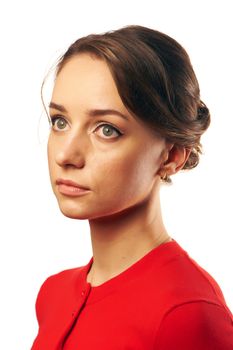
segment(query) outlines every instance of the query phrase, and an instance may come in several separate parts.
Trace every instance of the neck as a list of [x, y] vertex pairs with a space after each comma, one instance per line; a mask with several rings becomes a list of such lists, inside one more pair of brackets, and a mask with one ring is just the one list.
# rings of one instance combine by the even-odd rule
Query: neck
[[151, 198], [143, 203], [116, 214], [98, 219], [89, 220], [93, 253], [93, 263], [88, 275], [87, 281], [91, 283], [93, 287], [101, 284], [112, 278], [125, 270], [153, 249], [161, 244], [171, 240], [164, 226], [162, 219], [160, 201], [158, 194], [153, 200]]

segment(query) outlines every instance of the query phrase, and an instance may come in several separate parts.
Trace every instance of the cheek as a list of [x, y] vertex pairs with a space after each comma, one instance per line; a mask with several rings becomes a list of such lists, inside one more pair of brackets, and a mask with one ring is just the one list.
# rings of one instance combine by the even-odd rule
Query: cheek
[[50, 174], [51, 174], [54, 169], [55, 161], [55, 157], [53, 149], [54, 148], [53, 145], [51, 138], [48, 139], [47, 148], [47, 157], [49, 170]]
[[[153, 177], [154, 171], [153, 173], [154, 166], [150, 161], [149, 157], [145, 157], [145, 153], [134, 152], [125, 154], [124, 153], [124, 157], [119, 155], [114, 157], [110, 155], [101, 160], [97, 161], [98, 166], [93, 170], [93, 174], [98, 184], [98, 191], [103, 192], [103, 185], [105, 190], [109, 191], [109, 195], [114, 193], [119, 196], [133, 196], [139, 191], [145, 191], [151, 184]], [[101, 188], [99, 187], [101, 184]]]
[[50, 164], [52, 160], [52, 156], [51, 145], [50, 141], [48, 141], [47, 148], [47, 155], [48, 163]]

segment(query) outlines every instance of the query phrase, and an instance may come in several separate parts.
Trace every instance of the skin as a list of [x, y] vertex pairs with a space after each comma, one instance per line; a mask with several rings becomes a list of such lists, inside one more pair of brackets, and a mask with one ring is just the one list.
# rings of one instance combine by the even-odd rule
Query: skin
[[[83, 220], [87, 218], [89, 222], [94, 261], [86, 279], [93, 286], [97, 286], [112, 278], [125, 270], [157, 246], [171, 239], [163, 223], [161, 212], [159, 193], [161, 181], [161, 175], [165, 173], [169, 175], [174, 174], [184, 166], [189, 154], [185, 149], [166, 142], [160, 135], [155, 136], [145, 124], [130, 113], [123, 104], [107, 64], [101, 59], [83, 53], [71, 58], [62, 69], [55, 81], [51, 101], [64, 106], [67, 112], [62, 112], [54, 108], [50, 108], [50, 116], [59, 115], [61, 119], [54, 120], [48, 142], [48, 159], [51, 184], [61, 210], [64, 215], [70, 218]], [[70, 197], [60, 193], [56, 184], [57, 177], [72, 180], [90, 189], [85, 195], [77, 197]], [[92, 117], [86, 112], [92, 109], [114, 109], [124, 114], [128, 120], [116, 115], [110, 114]], [[110, 129], [99, 124], [111, 124]]]

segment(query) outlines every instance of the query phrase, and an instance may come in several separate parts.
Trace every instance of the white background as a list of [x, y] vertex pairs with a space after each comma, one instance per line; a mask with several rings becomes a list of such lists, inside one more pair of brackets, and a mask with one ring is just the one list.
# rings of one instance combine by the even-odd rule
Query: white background
[[40, 286], [47, 276], [64, 269], [86, 264], [92, 257], [88, 221], [77, 221], [65, 218], [60, 212], [50, 186], [47, 167], [46, 148], [46, 139], [41, 132], [38, 138], [38, 132], [45, 127], [46, 120], [40, 99], [40, 86], [48, 69], [65, 49], [80, 36], [116, 29], [129, 24], [139, 24], [162, 31], [173, 37], [185, 47], [189, 54], [201, 87], [201, 96], [212, 112], [212, 125], [203, 138], [204, 152], [199, 167], [192, 171], [181, 173], [173, 177], [174, 186], [162, 188], [162, 200], [164, 219], [171, 236], [203, 267], [215, 278], [221, 287], [228, 305], [233, 311], [232, 244], [233, 240], [232, 207], [233, 188], [232, 179], [232, 137], [233, 133], [232, 110], [232, 64], [233, 60], [232, 47], [232, 18], [231, 1], [137, 1], [32, 1], [2, 1], [0, 7], [0, 20], [1, 50], [0, 61], [1, 117], [0, 121], [1, 175], [0, 267], [1, 295], [0, 301], [1, 345], [4, 350], [23, 349], [30, 349], [37, 332], [37, 325], [34, 307], [36, 296]]

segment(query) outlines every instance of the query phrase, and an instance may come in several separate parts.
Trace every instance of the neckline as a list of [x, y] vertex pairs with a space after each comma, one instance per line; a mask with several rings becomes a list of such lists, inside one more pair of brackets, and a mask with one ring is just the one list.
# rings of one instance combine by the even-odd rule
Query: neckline
[[101, 299], [107, 295], [113, 292], [124, 284], [128, 283], [133, 279], [139, 278], [143, 274], [156, 266], [158, 267], [170, 260], [172, 256], [183, 253], [185, 252], [173, 237], [172, 240], [164, 243], [154, 248], [122, 272], [101, 284], [97, 286], [91, 286], [90, 282], [87, 282], [87, 275], [92, 265], [93, 261], [93, 255], [87, 265], [84, 268], [83, 275], [84, 279], [84, 283], [86, 287], [89, 291], [89, 296], [87, 300], [86, 304], [90, 304], [97, 301]]
[[97, 286], [93, 286], [90, 284], [92, 283], [87, 281], [87, 276], [92, 266], [94, 259], [92, 255], [92, 257], [88, 264], [88, 268], [86, 272], [85, 279], [85, 280], [88, 286], [89, 284], [92, 289], [100, 287], [109, 281], [119, 276], [125, 272], [127, 273], [127, 269], [128, 270], [132, 268], [133, 269], [135, 264], [137, 264], [141, 260], [145, 258], [147, 258], [145, 257], [154, 251], [154, 250], [161, 246], [171, 242], [175, 240], [172, 237], [171, 240], [162, 243], [151, 249], [150, 251], [146, 253], [140, 258], [132, 264], [127, 268], [118, 274]]

